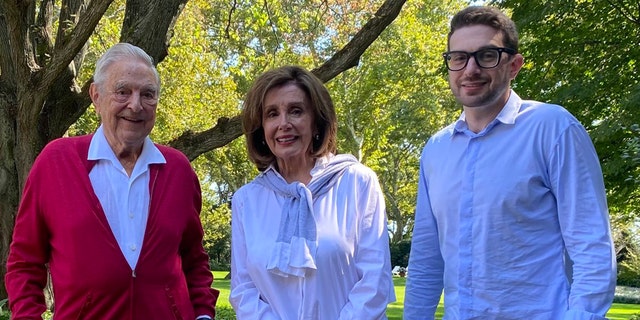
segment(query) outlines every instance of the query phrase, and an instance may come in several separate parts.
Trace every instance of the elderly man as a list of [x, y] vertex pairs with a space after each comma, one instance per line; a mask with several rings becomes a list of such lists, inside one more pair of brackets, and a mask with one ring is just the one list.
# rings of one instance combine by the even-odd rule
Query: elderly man
[[36, 160], [28, 176], [17, 216], [7, 265], [6, 284], [13, 319], [39, 319], [45, 310], [43, 291], [49, 268], [54, 288], [55, 319], [214, 319], [217, 291], [210, 288], [213, 278], [208, 266], [208, 257], [202, 246], [203, 231], [199, 218], [201, 199], [199, 182], [187, 158], [177, 150], [154, 144], [148, 136], [154, 126], [160, 87], [159, 76], [151, 58], [141, 48], [121, 42], [112, 47], [98, 61], [89, 94], [102, 123], [94, 134], [55, 140], [48, 144]]

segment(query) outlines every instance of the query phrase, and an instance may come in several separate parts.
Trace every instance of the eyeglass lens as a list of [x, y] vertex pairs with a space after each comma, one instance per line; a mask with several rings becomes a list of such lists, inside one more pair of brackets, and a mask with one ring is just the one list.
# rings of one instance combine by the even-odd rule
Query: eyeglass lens
[[449, 69], [453, 71], [457, 71], [465, 68], [466, 67], [471, 56], [475, 57], [475, 60], [479, 67], [484, 68], [494, 68], [499, 64], [501, 55], [501, 51], [497, 48], [490, 48], [488, 49], [484, 49], [469, 53], [461, 51], [456, 51], [450, 52], [445, 54], [445, 60]]

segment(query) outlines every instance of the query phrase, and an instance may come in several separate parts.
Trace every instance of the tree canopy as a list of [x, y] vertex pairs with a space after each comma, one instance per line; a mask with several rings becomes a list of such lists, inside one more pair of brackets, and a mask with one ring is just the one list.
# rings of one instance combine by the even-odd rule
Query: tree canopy
[[[445, 50], [449, 18], [469, 0], [421, 0], [406, 3], [402, 0], [307, 0], [214, 2], [202, 0], [43, 0], [39, 1], [0, 1], [0, 200], [0, 299], [6, 296], [3, 284], [7, 252], [23, 183], [37, 154], [47, 142], [62, 136], [92, 133], [99, 123], [91, 108], [87, 90], [96, 59], [115, 42], [130, 42], [146, 50], [158, 64], [163, 88], [152, 140], [178, 148], [189, 157], [202, 182], [204, 201], [202, 219], [206, 234], [205, 245], [215, 261], [226, 261], [229, 248], [230, 198], [235, 190], [255, 177], [256, 169], [247, 159], [238, 115], [242, 100], [254, 78], [267, 69], [286, 64], [297, 64], [312, 70], [329, 87], [339, 115], [339, 153], [352, 153], [377, 173], [384, 191], [393, 244], [406, 244], [412, 233], [418, 165], [421, 148], [432, 134], [456, 118], [461, 110], [449, 90], [440, 53]], [[524, 98], [557, 103], [567, 108], [587, 127], [601, 159], [612, 217], [616, 228], [626, 228], [637, 218], [640, 199], [640, 87], [638, 70], [640, 13], [637, 4], [630, 0], [584, 1], [558, 0], [496, 0], [490, 3], [507, 9], [520, 29], [522, 53], [526, 62], [513, 87]]]
[[623, 0], [591, 1], [541, 0], [502, 0], [493, 2], [509, 10], [520, 31], [522, 52], [525, 57], [525, 64], [516, 81], [515, 88], [524, 98], [548, 101], [562, 105], [575, 115], [585, 126], [595, 144], [602, 166], [618, 259], [624, 259], [629, 250], [637, 250], [637, 238], [633, 237], [640, 214], [640, 89], [640, 74], [637, 67], [640, 62], [640, 8], [637, 1]]
[[640, 104], [640, 74], [638, 70], [640, 55], [640, 8], [637, 1], [621, 0], [592, 1], [540, 0], [504, 0], [495, 2], [509, 9], [520, 31], [522, 52], [526, 62], [516, 81], [515, 88], [526, 98], [548, 101], [562, 105], [575, 115], [585, 126], [594, 142], [600, 158], [608, 194], [609, 207], [616, 219], [631, 220], [637, 217], [640, 204]]
[[[160, 64], [171, 53], [176, 25], [189, 0], [97, 0], [86, 2], [82, 0], [2, 1], [0, 5], [0, 197], [1, 234], [0, 239], [0, 284], [4, 279], [6, 259], [21, 190], [34, 159], [46, 143], [66, 134], [69, 128], [80, 119], [86, 127], [77, 126], [77, 133], [96, 124], [92, 116], [82, 117], [90, 105], [87, 89], [90, 83], [91, 63], [113, 42], [129, 42], [142, 48]], [[188, 129], [173, 135], [167, 143], [181, 150], [192, 160], [206, 152], [227, 145], [242, 134], [238, 114], [219, 107], [231, 102], [238, 106], [238, 95], [252, 79], [244, 76], [244, 82], [233, 78], [241, 75], [261, 73], [266, 68], [283, 62], [298, 51], [310, 49], [295, 45], [295, 38], [280, 39], [289, 27], [303, 37], [308, 28], [326, 29], [324, 36], [312, 42], [325, 48], [313, 63], [319, 63], [313, 71], [322, 81], [327, 81], [358, 64], [361, 55], [398, 15], [405, 0], [378, 1], [370, 10], [353, 10], [355, 5], [370, 4], [365, 1], [291, 1], [211, 3], [199, 1], [200, 8], [189, 13], [214, 18], [201, 25], [189, 23], [190, 16], [180, 23], [190, 27], [188, 37], [177, 40], [174, 54], [188, 53], [197, 69], [171, 70], [176, 74], [163, 77], [167, 83], [184, 81], [172, 90], [189, 90], [183, 97], [199, 96], [212, 101], [208, 109], [189, 112], [179, 100], [174, 102], [184, 112], [163, 114], [157, 125], [180, 128], [179, 120], [215, 118], [213, 126]], [[343, 31], [332, 26], [324, 27], [336, 22], [322, 14], [334, 10], [347, 13], [357, 12], [361, 17], [344, 30], [351, 31], [347, 42], [334, 42], [331, 36]], [[217, 72], [209, 69], [217, 64], [225, 64], [225, 77], [209, 77]], [[207, 39], [222, 46], [198, 46], [197, 39]], [[298, 19], [281, 20], [287, 10], [297, 14]], [[275, 34], [279, 42], [262, 42], [267, 34]], [[237, 50], [235, 55], [216, 55], [226, 49]], [[258, 59], [269, 55], [283, 55], [279, 60]], [[261, 53], [246, 61], [247, 52]], [[0, 285], [0, 297], [6, 296], [4, 285]], [[230, 97], [224, 93], [236, 91]], [[291, 48], [279, 50], [289, 44]], [[349, 23], [348, 16], [342, 23]], [[235, 85], [227, 79], [234, 79]]]

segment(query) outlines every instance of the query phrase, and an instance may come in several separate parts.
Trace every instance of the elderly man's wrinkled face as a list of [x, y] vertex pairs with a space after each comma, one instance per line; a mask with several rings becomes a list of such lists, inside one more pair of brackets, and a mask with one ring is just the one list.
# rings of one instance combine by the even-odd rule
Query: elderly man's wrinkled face
[[154, 125], [159, 92], [159, 84], [152, 69], [139, 59], [124, 59], [115, 62], [108, 67], [107, 76], [103, 84], [92, 84], [90, 94], [94, 105], [101, 119], [105, 136], [110, 145], [117, 154], [119, 150], [135, 148], [141, 148], [145, 139], [150, 133]]

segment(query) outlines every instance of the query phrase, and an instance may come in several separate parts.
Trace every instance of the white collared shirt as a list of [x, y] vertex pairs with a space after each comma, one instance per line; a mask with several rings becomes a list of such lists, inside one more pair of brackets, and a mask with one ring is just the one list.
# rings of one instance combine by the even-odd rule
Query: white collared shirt
[[156, 163], [166, 163], [165, 158], [149, 138], [145, 139], [141, 153], [130, 176], [128, 176], [126, 171], [115, 155], [104, 135], [102, 126], [100, 126], [94, 135], [89, 146], [88, 160], [99, 160], [89, 174], [94, 191], [100, 202], [112, 231], [124, 256], [131, 268], [135, 269], [141, 251], [148, 215], [150, 201], [149, 186], [150, 177], [149, 165]]
[[[390, 263], [386, 216], [384, 198], [375, 173], [370, 169], [358, 163], [347, 169], [330, 190], [313, 199], [313, 209], [317, 232], [316, 270], [307, 274], [304, 278], [292, 276], [284, 277], [268, 270], [267, 266], [278, 237], [282, 210], [286, 200], [282, 195], [258, 183], [252, 182], [238, 189], [232, 198], [232, 243], [231, 288], [230, 301], [236, 312], [238, 319], [276, 319], [280, 320], [299, 319], [386, 319], [385, 311], [388, 303], [395, 301]], [[311, 174], [314, 182], [335, 156], [317, 159]], [[272, 166], [266, 170], [276, 170]]]

